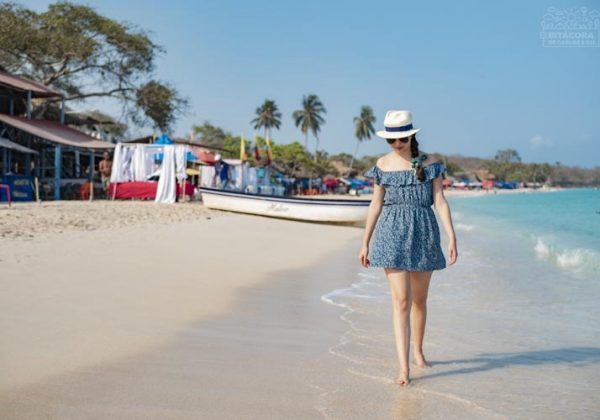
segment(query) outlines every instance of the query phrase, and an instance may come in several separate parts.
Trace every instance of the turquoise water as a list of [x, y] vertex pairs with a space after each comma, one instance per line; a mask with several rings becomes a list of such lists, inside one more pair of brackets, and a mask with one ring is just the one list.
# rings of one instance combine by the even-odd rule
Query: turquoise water
[[512, 235], [515, 241], [515, 251], [522, 251], [521, 245], [528, 246], [533, 252], [538, 260], [544, 260], [580, 278], [600, 278], [597, 273], [600, 268], [600, 189], [583, 188], [549, 192], [504, 194], [492, 194], [488, 196], [450, 199], [456, 231], [468, 231], [474, 229], [490, 237]]
[[[448, 198], [457, 238], [458, 260], [453, 266], [434, 272], [430, 286], [424, 351], [433, 366], [427, 370], [412, 369], [413, 385], [411, 393], [400, 393], [403, 397], [420, 401], [424, 412], [433, 411], [432, 418], [509, 418], [513, 419], [598, 418], [600, 409], [600, 304], [600, 189], [570, 189], [552, 192], [492, 194], [485, 196]], [[388, 282], [382, 269], [359, 267], [354, 278], [348, 280], [348, 287], [333, 290], [322, 296], [322, 300], [343, 310], [340, 320], [348, 329], [329, 350], [332, 355], [345, 360], [349, 371], [366, 381], [379, 381], [383, 389], [397, 370], [391, 315], [392, 305]], [[447, 257], [447, 238], [438, 216], [442, 237], [442, 249]]]

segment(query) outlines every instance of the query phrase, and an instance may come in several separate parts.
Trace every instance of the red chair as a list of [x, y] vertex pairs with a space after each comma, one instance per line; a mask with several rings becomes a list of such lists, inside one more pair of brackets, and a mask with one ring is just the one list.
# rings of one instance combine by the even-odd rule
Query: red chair
[[9, 207], [11, 206], [11, 198], [10, 189], [9, 185], [5, 184], [0, 184], [0, 190], [4, 190], [7, 197], [7, 199]]

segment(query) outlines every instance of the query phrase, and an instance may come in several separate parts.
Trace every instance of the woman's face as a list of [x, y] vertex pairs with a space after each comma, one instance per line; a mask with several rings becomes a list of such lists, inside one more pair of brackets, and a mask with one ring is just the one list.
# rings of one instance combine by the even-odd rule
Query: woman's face
[[[409, 136], [401, 139], [397, 139], [392, 143], [390, 145], [391, 148], [397, 152], [400, 152], [406, 150], [410, 150], [412, 139], [413, 136]], [[404, 140], [407, 142], [402, 142], [402, 140]]]

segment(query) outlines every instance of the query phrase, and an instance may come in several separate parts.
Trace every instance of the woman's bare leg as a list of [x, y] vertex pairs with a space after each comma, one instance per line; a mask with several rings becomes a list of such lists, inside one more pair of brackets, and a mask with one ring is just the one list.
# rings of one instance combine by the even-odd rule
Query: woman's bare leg
[[425, 330], [427, 313], [427, 302], [428, 290], [432, 274], [430, 270], [429, 272], [410, 272], [410, 279], [412, 295], [411, 315], [410, 318], [412, 323], [413, 341], [413, 351], [416, 364], [420, 367], [430, 367], [430, 364], [427, 362], [423, 353], [423, 342]]
[[409, 272], [391, 269], [384, 269], [389, 282], [392, 296], [393, 306], [393, 321], [397, 351], [399, 360], [400, 372], [398, 377], [394, 382], [400, 385], [407, 386], [409, 383], [409, 362], [410, 328], [411, 288], [410, 277]]

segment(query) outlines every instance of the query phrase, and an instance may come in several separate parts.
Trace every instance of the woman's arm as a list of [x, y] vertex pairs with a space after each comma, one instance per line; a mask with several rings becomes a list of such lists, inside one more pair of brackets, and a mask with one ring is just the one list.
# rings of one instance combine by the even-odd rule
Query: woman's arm
[[454, 264], [457, 258], [457, 254], [456, 237], [452, 221], [450, 209], [446, 199], [443, 193], [443, 180], [441, 176], [433, 179], [433, 196], [434, 206], [440, 217], [445, 231], [449, 241], [448, 244], [449, 265]]
[[381, 212], [385, 190], [383, 186], [374, 184], [374, 190], [372, 199], [369, 207], [361, 249], [359, 255], [359, 261], [364, 267], [368, 267], [370, 263], [368, 259], [368, 249], [370, 240], [378, 218]]

